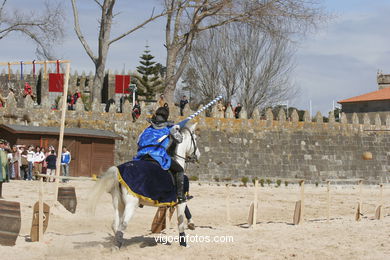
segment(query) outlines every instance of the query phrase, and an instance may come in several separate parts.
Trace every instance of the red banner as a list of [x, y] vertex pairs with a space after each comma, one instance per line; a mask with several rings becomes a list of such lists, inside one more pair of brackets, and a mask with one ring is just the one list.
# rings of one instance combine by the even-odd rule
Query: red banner
[[115, 93], [118, 94], [130, 94], [129, 88], [130, 80], [130, 75], [115, 75]]
[[64, 80], [64, 74], [60, 73], [61, 74], [54, 73], [50, 73], [49, 76], [49, 92], [63, 92]]

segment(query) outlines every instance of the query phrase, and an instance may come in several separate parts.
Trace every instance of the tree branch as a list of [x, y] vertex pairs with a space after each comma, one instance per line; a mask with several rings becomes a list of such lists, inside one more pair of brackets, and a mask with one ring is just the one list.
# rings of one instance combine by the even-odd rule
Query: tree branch
[[[161, 17], [166, 15], [168, 13], [165, 11], [155, 16], [151, 16], [151, 17], [135, 27], [126, 32], [119, 36], [115, 38], [110, 41], [109, 41], [108, 45], [110, 45], [115, 42], [125, 37], [135, 31], [141, 28], [147, 24]], [[73, 1], [75, 0], [71, 0]]]
[[97, 5], [101, 8], [103, 8], [103, 6], [98, 0], [94, 0]]
[[72, 5], [74, 18], [74, 28], [77, 35], [79, 39], [87, 53], [94, 63], [96, 63], [97, 59], [92, 50], [85, 39], [81, 31], [78, 18], [78, 10], [76, 4], [76, 0], [70, 0], [72, 1]]

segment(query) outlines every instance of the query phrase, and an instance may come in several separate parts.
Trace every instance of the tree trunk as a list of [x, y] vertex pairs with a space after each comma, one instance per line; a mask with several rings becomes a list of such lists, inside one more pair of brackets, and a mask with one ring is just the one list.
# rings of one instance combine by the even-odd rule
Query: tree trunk
[[95, 74], [92, 86], [92, 91], [91, 89], [93, 102], [97, 102], [100, 104], [102, 101], [102, 91], [104, 80], [104, 78], [105, 62], [100, 62], [95, 65]]
[[164, 83], [165, 85], [164, 95], [167, 102], [170, 106], [173, 104], [174, 100], [174, 93], [176, 86], [177, 80], [175, 80], [176, 63], [177, 59], [177, 51], [172, 48], [171, 48], [167, 50], [167, 56], [166, 71], [166, 75]]

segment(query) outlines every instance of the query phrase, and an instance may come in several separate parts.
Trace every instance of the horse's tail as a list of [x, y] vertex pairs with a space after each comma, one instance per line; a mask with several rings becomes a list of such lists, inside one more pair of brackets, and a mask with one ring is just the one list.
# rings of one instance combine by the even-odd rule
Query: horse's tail
[[90, 194], [89, 203], [89, 213], [94, 214], [98, 202], [101, 196], [104, 192], [111, 193], [118, 191], [119, 191], [118, 178], [117, 173], [118, 175], [118, 170], [116, 166], [112, 166], [104, 173], [94, 186]]

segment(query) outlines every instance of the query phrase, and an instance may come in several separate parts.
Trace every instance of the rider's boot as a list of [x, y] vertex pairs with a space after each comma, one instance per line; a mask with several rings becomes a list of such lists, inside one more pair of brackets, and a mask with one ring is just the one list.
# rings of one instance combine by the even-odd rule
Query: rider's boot
[[186, 198], [184, 192], [184, 172], [177, 172], [176, 175], [176, 180], [177, 196], [178, 202], [179, 204], [185, 202], [186, 200]]

